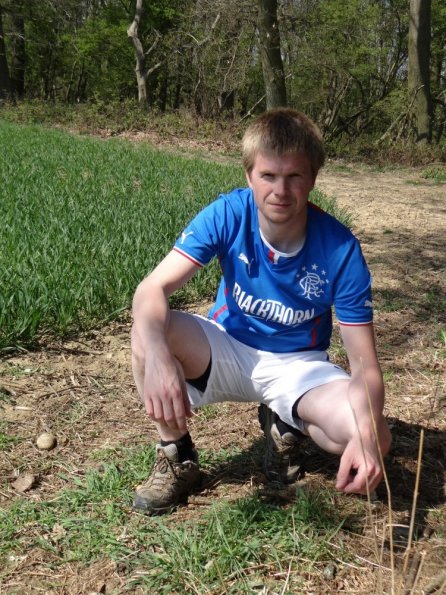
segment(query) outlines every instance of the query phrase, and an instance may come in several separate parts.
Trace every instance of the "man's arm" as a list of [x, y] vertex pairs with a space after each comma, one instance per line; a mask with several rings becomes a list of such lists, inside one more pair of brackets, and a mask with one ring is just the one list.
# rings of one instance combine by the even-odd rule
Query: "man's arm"
[[175, 251], [171, 251], [164, 259], [138, 286], [133, 299], [133, 341], [144, 359], [144, 384], [139, 389], [148, 414], [153, 420], [167, 424], [171, 430], [183, 432], [187, 430], [185, 417], [190, 416], [190, 406], [181, 372], [178, 368], [178, 363], [173, 356], [169, 347], [167, 334], [170, 317], [168, 298], [172, 293], [184, 285], [200, 268], [193, 262]]
[[351, 374], [348, 397], [354, 415], [356, 430], [351, 440], [347, 445], [341, 458], [336, 487], [346, 492], [367, 493], [367, 487], [370, 492], [376, 487], [382, 478], [383, 473], [380, 452], [385, 455], [390, 445], [390, 434], [383, 416], [384, 396], [384, 387], [381, 370], [378, 362], [375, 345], [373, 325], [355, 326], [341, 325], [341, 335], [350, 364]]

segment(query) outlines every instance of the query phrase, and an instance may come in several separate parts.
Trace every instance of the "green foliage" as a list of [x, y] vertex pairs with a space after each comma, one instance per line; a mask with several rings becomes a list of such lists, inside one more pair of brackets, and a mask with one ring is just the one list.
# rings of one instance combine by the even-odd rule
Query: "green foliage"
[[246, 497], [233, 504], [221, 504], [214, 506], [200, 523], [188, 523], [184, 526], [173, 528], [160, 525], [157, 536], [156, 549], [147, 559], [148, 571], [142, 575], [138, 583], [148, 589], [167, 594], [176, 591], [185, 591], [191, 582], [215, 590], [229, 583], [235, 585], [238, 593], [252, 593], [252, 582], [265, 580], [265, 567], [286, 575], [290, 562], [300, 567], [299, 558], [311, 562], [331, 559], [330, 549], [325, 540], [330, 531], [336, 533], [341, 523], [329, 512], [324, 494], [310, 496], [304, 492], [298, 492], [295, 502], [287, 510], [262, 500], [261, 493]]
[[135, 94], [134, 72], [128, 67], [135, 61], [132, 48], [128, 41], [126, 32], [128, 25], [127, 19], [110, 23], [105, 18], [101, 19], [89, 19], [79, 32], [67, 34], [60, 39], [64, 46], [61, 50], [64, 58], [63, 70], [66, 74], [70, 73], [71, 80], [64, 79], [68, 101], [84, 100], [88, 97], [102, 101], [131, 96]]
[[434, 166], [425, 169], [421, 174], [421, 177], [427, 179], [437, 182], [437, 183], [446, 182], [446, 166], [440, 165]]
[[407, 9], [401, 1], [390, 3], [364, 2], [360, 0], [350, 0], [341, 3], [336, 0], [329, 0], [309, 4], [303, 3], [297, 8], [300, 43], [290, 47], [290, 61], [295, 75], [289, 85], [291, 103], [299, 105], [319, 122], [328, 141], [339, 138], [345, 141], [356, 137], [365, 130], [384, 131], [389, 121], [373, 118], [371, 111], [376, 102], [386, 97], [396, 84], [398, 69], [404, 63], [405, 55], [404, 39], [407, 26]]
[[[0, 130], [2, 146], [6, 157], [1, 163], [0, 210], [3, 228], [0, 240], [0, 345], [29, 344], [39, 332], [65, 333], [71, 330], [86, 328], [118, 313], [128, 307], [136, 285], [170, 249], [177, 235], [192, 216], [220, 192], [240, 184], [243, 179], [240, 168], [208, 163], [197, 159], [187, 159], [119, 141], [105, 141], [75, 137], [60, 132], [3, 123]], [[219, 274], [216, 267], [206, 267], [179, 296], [181, 300], [212, 296]]]
[[[7, 428], [6, 424], [0, 423], [0, 452], [4, 451], [8, 451], [12, 446], [20, 440], [18, 436], [7, 433]], [[4, 398], [0, 389], [0, 408]]]
[[[371, 0], [315, 0], [307, 3], [284, 0], [279, 3], [279, 25], [289, 104], [306, 112], [318, 122], [331, 149], [353, 157], [359, 153], [357, 144], [370, 147], [391, 129], [389, 143], [409, 139], [412, 133], [409, 110], [412, 101], [407, 92], [409, 11], [407, 1], [378, 2]], [[158, 0], [145, 3], [137, 32], [146, 56], [148, 105], [167, 113], [181, 109], [201, 117], [240, 122], [249, 114], [264, 110], [265, 93], [257, 27], [257, 4], [251, 0], [218, 0], [207, 2]], [[100, 121], [104, 120], [108, 102], [135, 99], [137, 94], [134, 49], [127, 36], [127, 29], [133, 20], [135, 4], [118, 0], [69, 0], [33, 2], [2, 0], [7, 59], [14, 74], [24, 67], [25, 97], [72, 103], [97, 101], [104, 107]], [[433, 102], [433, 144], [441, 143], [444, 136], [446, 10], [441, 0], [432, 0], [431, 84]], [[394, 126], [402, 117], [406, 126]]]
[[353, 219], [347, 208], [339, 207], [334, 196], [329, 196], [325, 194], [321, 191], [316, 188], [311, 192], [310, 199], [311, 201], [325, 211], [331, 214], [348, 227], [352, 227]]

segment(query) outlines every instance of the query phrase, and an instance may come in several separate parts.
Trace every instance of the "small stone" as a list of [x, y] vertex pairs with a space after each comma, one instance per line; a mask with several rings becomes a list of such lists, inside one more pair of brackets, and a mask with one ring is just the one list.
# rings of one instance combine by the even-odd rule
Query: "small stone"
[[41, 434], [37, 437], [36, 443], [37, 447], [41, 450], [50, 450], [54, 448], [56, 444], [56, 439], [53, 434], [49, 433], [50, 432], [45, 432]]
[[23, 493], [30, 490], [33, 486], [37, 478], [32, 474], [28, 474], [26, 473], [21, 475], [12, 483], [12, 487], [18, 492]]
[[326, 580], [333, 580], [335, 576], [336, 572], [336, 568], [333, 564], [329, 564], [323, 568], [323, 575]]

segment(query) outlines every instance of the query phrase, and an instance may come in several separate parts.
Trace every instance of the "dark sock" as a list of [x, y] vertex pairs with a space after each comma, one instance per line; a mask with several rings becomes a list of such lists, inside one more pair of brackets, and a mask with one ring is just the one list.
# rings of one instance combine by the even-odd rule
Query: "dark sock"
[[161, 440], [160, 443], [162, 447], [167, 446], [171, 444], [175, 444], [177, 448], [178, 452], [179, 462], [183, 462], [187, 460], [194, 460], [194, 444], [188, 431], [187, 433], [177, 440], [173, 441], [167, 441]]
[[300, 437], [304, 434], [297, 429], [283, 422], [279, 417], [276, 423], [277, 428], [281, 436], [282, 436], [286, 433], [290, 433], [296, 436]]

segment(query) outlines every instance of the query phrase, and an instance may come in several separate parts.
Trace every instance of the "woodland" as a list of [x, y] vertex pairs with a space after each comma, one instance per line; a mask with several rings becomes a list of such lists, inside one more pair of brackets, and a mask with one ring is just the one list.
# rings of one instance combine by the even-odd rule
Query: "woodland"
[[39, 102], [49, 108], [80, 109], [86, 105], [112, 113], [118, 104], [131, 128], [133, 116], [142, 112], [152, 120], [169, 113], [190, 114], [202, 123], [219, 121], [225, 127], [245, 122], [250, 116], [272, 106], [287, 105], [303, 110], [318, 122], [330, 151], [338, 155], [355, 147], [362, 155], [399, 146], [425, 156], [423, 161], [444, 159], [446, 140], [446, 5], [440, 0], [63, 0], [0, 0], [0, 99], [3, 112], [13, 105]]

